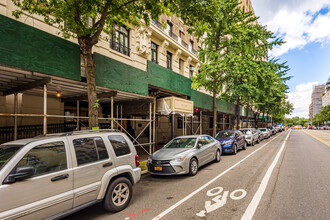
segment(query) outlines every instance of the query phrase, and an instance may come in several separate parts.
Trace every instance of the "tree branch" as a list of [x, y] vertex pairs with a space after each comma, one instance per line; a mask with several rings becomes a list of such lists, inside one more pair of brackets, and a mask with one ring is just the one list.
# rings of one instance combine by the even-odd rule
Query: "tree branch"
[[138, 1], [139, 0], [132, 0], [130, 1], [129, 1], [125, 3], [116, 9], [116, 10], [120, 10], [121, 8], [126, 6], [131, 3]]
[[97, 27], [97, 31], [96, 32], [92, 38], [91, 41], [92, 45], [96, 44], [100, 35], [102, 32], [103, 28], [105, 24], [105, 21], [109, 13], [108, 11], [111, 5], [112, 1], [113, 0], [108, 0], [105, 5], [101, 15], [101, 17], [94, 25], [94, 27]]

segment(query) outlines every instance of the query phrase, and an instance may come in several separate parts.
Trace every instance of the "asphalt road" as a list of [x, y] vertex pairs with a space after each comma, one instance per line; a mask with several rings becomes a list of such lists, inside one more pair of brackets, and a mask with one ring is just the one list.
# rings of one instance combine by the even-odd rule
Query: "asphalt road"
[[65, 219], [113, 219], [117, 220], [140, 219], [247, 219], [330, 219], [330, 131], [315, 131], [311, 133], [295, 130], [280, 133], [246, 150], [239, 151], [237, 155], [223, 155], [220, 163], [211, 163], [201, 168], [196, 176], [182, 176], [160, 177], [147, 174], [142, 176], [141, 180], [134, 188], [134, 194], [130, 205], [123, 211], [115, 214], [104, 212], [101, 205], [96, 205], [69, 216]]

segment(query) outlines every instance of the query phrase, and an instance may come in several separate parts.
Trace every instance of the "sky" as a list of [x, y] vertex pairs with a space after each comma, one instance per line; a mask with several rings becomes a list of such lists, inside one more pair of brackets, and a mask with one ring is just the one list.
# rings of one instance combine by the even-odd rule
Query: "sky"
[[311, 102], [312, 86], [318, 84], [325, 84], [330, 76], [330, 0], [251, 0], [256, 16], [260, 17], [258, 20], [260, 24], [265, 25], [278, 37], [282, 39], [286, 42], [284, 45], [274, 48], [270, 53], [271, 56], [279, 58], [280, 62], [287, 62], [290, 68], [288, 72], [288, 76], [292, 76], [291, 80], [286, 83], [289, 87], [288, 99], [293, 104], [295, 109], [291, 115], [286, 117], [292, 117], [297, 116], [307, 118], [309, 117], [309, 106]]

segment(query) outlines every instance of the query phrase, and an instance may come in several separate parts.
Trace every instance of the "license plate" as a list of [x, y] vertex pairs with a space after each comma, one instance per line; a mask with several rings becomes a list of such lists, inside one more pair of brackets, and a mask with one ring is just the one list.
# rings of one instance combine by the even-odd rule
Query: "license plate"
[[162, 167], [154, 167], [154, 170], [157, 171], [162, 171]]

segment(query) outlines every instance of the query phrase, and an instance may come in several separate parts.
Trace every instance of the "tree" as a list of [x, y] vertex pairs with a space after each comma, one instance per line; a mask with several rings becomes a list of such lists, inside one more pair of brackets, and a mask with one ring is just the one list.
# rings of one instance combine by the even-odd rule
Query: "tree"
[[[213, 136], [217, 135], [216, 134], [217, 108], [217, 104], [216, 100], [219, 94], [223, 89], [223, 81], [225, 74], [229, 71], [227, 63], [229, 59], [226, 59], [226, 55], [230, 53], [229, 47], [230, 39], [235, 30], [238, 26], [239, 23], [245, 23], [245, 21], [250, 15], [243, 12], [240, 7], [238, 0], [214, 0], [207, 3], [209, 4], [207, 8], [199, 7], [197, 10], [198, 14], [192, 14], [195, 16], [189, 16], [191, 26], [190, 31], [197, 37], [205, 37], [203, 40], [204, 47], [199, 50], [199, 58], [202, 63], [202, 65], [198, 74], [192, 78], [192, 82], [193, 88], [203, 88], [212, 93], [213, 99]], [[191, 10], [188, 6], [182, 13], [184, 18], [185, 18], [184, 14]]]
[[323, 107], [322, 107], [321, 111], [314, 116], [312, 121], [313, 125], [316, 125], [323, 124], [325, 121], [326, 123], [330, 121], [330, 105], [328, 105]]
[[[98, 100], [97, 98], [93, 54], [93, 46], [99, 42], [102, 32], [111, 35], [114, 29], [114, 23], [119, 26], [124, 25], [129, 29], [131, 25], [140, 26], [142, 19], [145, 25], [149, 25], [151, 19], [157, 19], [160, 14], [168, 13], [167, 4], [172, 1], [160, 0], [96, 0], [92, 1], [70, 0], [23, 0], [11, 0], [20, 9], [13, 11], [13, 15], [17, 18], [24, 12], [43, 16], [46, 24], [58, 27], [62, 33], [64, 38], [68, 38], [71, 36], [77, 39], [80, 47], [86, 70], [87, 86], [89, 106], [89, 128], [98, 127]], [[95, 20], [95, 23], [91, 24], [89, 22], [90, 19]]]

